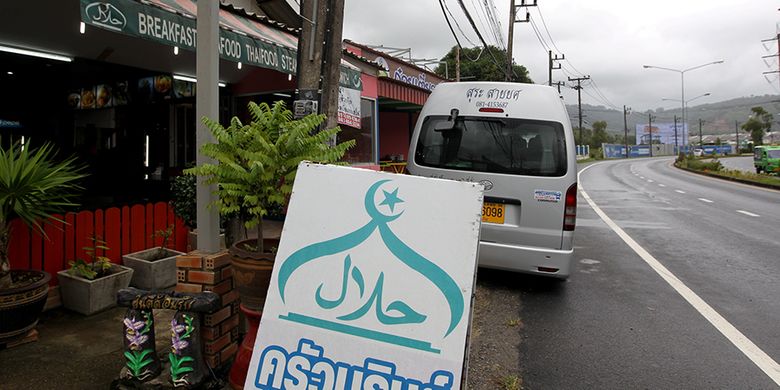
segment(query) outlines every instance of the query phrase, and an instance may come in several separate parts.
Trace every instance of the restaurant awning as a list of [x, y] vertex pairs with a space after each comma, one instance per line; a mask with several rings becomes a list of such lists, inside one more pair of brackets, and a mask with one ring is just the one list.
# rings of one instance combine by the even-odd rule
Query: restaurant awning
[[[150, 0], [141, 2], [132, 0], [80, 0], [81, 19], [84, 23], [104, 29], [153, 41], [186, 50], [194, 51], [196, 47], [196, 20], [197, 6], [194, 0]], [[221, 58], [229, 61], [271, 69], [288, 74], [295, 74], [297, 65], [296, 51], [297, 39], [292, 30], [279, 25], [272, 26], [272, 22], [263, 23], [248, 16], [241, 16], [222, 8], [220, 12], [220, 43], [218, 48]], [[341, 85], [349, 88], [360, 89], [360, 72], [342, 65]]]

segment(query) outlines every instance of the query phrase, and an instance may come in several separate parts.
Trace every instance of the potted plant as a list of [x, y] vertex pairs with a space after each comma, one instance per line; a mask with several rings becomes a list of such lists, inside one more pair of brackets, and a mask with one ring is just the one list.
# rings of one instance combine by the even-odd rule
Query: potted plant
[[7, 149], [0, 149], [0, 312], [3, 318], [0, 322], [0, 344], [23, 337], [34, 327], [45, 304], [48, 293], [48, 285], [51, 275], [43, 271], [10, 269], [9, 246], [11, 235], [11, 220], [16, 217], [47, 239], [43, 224], [55, 221], [65, 223], [54, 215], [68, 207], [77, 206], [74, 200], [81, 188], [77, 182], [84, 177], [83, 166], [79, 165], [73, 156], [61, 161], [56, 160], [56, 153], [52, 145], [48, 143], [34, 150], [29, 142], [25, 145], [16, 142]]
[[235, 116], [228, 127], [224, 127], [217, 122], [206, 118], [202, 118], [217, 142], [203, 145], [201, 152], [216, 161], [185, 170], [186, 174], [204, 176], [208, 184], [217, 184], [217, 199], [214, 204], [223, 216], [239, 216], [246, 228], [256, 228], [258, 237], [235, 242], [229, 249], [232, 256], [234, 280], [244, 306], [251, 310], [262, 310], [269, 283], [278, 240], [274, 242], [263, 238], [263, 218], [271, 208], [285, 205], [290, 195], [298, 164], [303, 161], [330, 163], [337, 162], [355, 143], [353, 139], [336, 145], [332, 142], [340, 130], [338, 127], [316, 131], [325, 119], [324, 115], [309, 115], [295, 121], [283, 101], [279, 101], [270, 106], [265, 103], [257, 104], [250, 102], [248, 106], [252, 119], [251, 123], [245, 125]]
[[79, 259], [70, 262], [70, 269], [59, 271], [58, 276], [60, 282], [63, 305], [69, 309], [87, 315], [92, 314], [116, 305], [116, 295], [119, 290], [128, 287], [133, 274], [132, 269], [116, 264], [111, 263], [109, 258], [100, 254], [109, 249], [101, 238], [93, 234], [89, 239], [91, 245], [83, 248], [90, 261]]
[[173, 233], [173, 224], [167, 228], [158, 230], [152, 236], [153, 239], [157, 238], [161, 239], [161, 246], [156, 247], [137, 252], [132, 253], [122, 256], [123, 261], [123, 265], [134, 270], [130, 284], [141, 289], [151, 290], [164, 289], [173, 286], [177, 283], [177, 276], [176, 257], [185, 253], [168, 248], [168, 244]]

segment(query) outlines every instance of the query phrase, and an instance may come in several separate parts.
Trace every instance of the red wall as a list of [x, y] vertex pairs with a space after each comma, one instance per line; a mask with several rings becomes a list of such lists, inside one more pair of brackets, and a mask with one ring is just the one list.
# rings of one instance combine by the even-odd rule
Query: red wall
[[410, 139], [410, 132], [416, 122], [418, 113], [409, 113], [385, 111], [380, 111], [379, 116], [379, 159], [384, 160], [385, 156], [403, 154], [404, 160], [408, 159], [408, 154]]

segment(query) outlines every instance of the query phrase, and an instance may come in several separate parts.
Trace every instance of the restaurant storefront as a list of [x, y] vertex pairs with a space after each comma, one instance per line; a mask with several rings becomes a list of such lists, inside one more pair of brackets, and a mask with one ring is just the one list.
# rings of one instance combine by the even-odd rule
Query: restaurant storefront
[[409, 144], [415, 124], [423, 105], [436, 85], [447, 80], [433, 73], [397, 58], [353, 41], [345, 40], [344, 45], [346, 50], [377, 65], [378, 69], [376, 87], [378, 119], [378, 155], [381, 163], [402, 166], [408, 157]]
[[[0, 63], [0, 100], [0, 139], [6, 145], [12, 141], [31, 140], [36, 145], [49, 141], [54, 142], [64, 156], [73, 153], [89, 164], [89, 175], [84, 207], [100, 207], [111, 204], [168, 199], [169, 180], [195, 161], [195, 97], [197, 93], [195, 70], [196, 4], [191, 0], [111, 0], [105, 1], [74, 0], [48, 3], [45, 11], [32, 2], [17, 2], [4, 6], [10, 10], [0, 15]], [[270, 102], [282, 99], [291, 105], [295, 84], [297, 38], [294, 31], [282, 25], [222, 3], [220, 12], [219, 120], [224, 123], [233, 115], [249, 120], [245, 107], [249, 100]], [[358, 145], [347, 158], [352, 163], [372, 163], [376, 161], [376, 104], [364, 104], [363, 95], [372, 93], [363, 80], [377, 77], [362, 74], [357, 66], [343, 64], [341, 85], [347, 104], [340, 114], [344, 138], [358, 139]]]

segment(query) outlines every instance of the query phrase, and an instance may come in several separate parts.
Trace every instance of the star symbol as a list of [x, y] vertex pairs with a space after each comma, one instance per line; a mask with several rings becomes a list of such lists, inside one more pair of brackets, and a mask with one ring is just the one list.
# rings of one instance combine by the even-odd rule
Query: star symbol
[[398, 203], [405, 202], [397, 196], [398, 191], [397, 187], [393, 192], [389, 192], [384, 190], [383, 191], [385, 198], [379, 205], [388, 205], [391, 212], [394, 212], [394, 206]]

